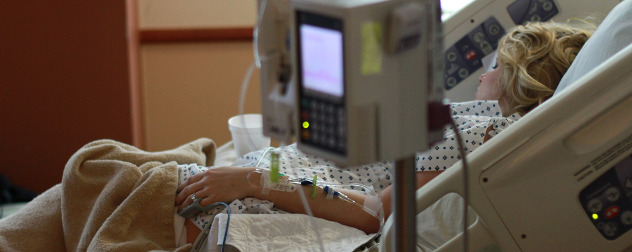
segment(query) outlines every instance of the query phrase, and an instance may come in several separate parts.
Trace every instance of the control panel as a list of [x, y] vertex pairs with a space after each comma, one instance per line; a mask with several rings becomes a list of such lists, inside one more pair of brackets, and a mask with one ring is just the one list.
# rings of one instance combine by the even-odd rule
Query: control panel
[[346, 155], [346, 133], [345, 112], [343, 103], [335, 103], [313, 96], [305, 95], [301, 97], [300, 116], [300, 136], [303, 142], [307, 144], [323, 148], [342, 155]]
[[524, 24], [529, 21], [546, 21], [552, 18], [559, 13], [558, 7], [556, 5], [552, 0], [518, 0], [513, 3], [507, 7], [507, 11], [508, 11], [512, 19], [515, 24]]
[[298, 82], [299, 86], [299, 135], [301, 143], [322, 149], [342, 155], [346, 155], [347, 149], [345, 102], [344, 69], [343, 44], [343, 20], [313, 13], [297, 11], [298, 34], [297, 39], [300, 52], [298, 56], [299, 74]]
[[504, 29], [496, 19], [491, 17], [462, 38], [444, 53], [445, 71], [445, 89], [449, 90], [454, 87], [460, 82], [465, 79], [477, 70], [483, 67], [482, 59], [486, 56], [493, 53], [497, 47], [497, 42], [505, 33]]
[[620, 162], [580, 192], [579, 200], [588, 217], [603, 236], [609, 240], [613, 240], [632, 229], [632, 156], [630, 156]]

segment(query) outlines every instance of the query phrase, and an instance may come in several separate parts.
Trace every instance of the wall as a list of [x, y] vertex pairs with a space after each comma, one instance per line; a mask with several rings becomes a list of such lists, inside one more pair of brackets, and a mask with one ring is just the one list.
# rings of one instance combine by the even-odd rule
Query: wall
[[256, 0], [240, 0], [236, 1], [216, 0], [188, 0], [184, 1], [164, 0], [141, 0], [139, 8], [140, 30], [161, 29], [170, 29], [177, 28], [181, 29], [192, 28], [238, 27], [252, 27], [256, 18]]
[[103, 2], [81, 1], [4, 1], [0, 10], [0, 35], [0, 119], [0, 173], [16, 184], [40, 192], [61, 181], [63, 167], [72, 154], [83, 145], [95, 139], [110, 138], [129, 143], [132, 137], [131, 126], [128, 61], [125, 22], [125, 1], [107, 1]]
[[[232, 116], [238, 114], [238, 103], [242, 81], [254, 59], [252, 49], [251, 30], [255, 23], [256, 13], [256, 1], [194, 0], [181, 1], [145, 0], [140, 2], [139, 13], [141, 31], [141, 52], [142, 98], [144, 129], [144, 148], [150, 150], [162, 150], [175, 147], [200, 137], [210, 137], [220, 146], [231, 139], [226, 121]], [[246, 113], [260, 113], [260, 105], [258, 73], [254, 72], [247, 95]], [[250, 30], [245, 36], [235, 39], [223, 35], [236, 30], [243, 32]], [[142, 38], [150, 32], [168, 40]], [[221, 40], [213, 39], [222, 36]]]
[[[145, 44], [141, 47], [144, 103], [145, 147], [149, 150], [162, 150], [175, 147], [200, 137], [210, 137], [220, 146], [231, 139], [227, 122], [231, 116], [238, 114], [238, 103], [242, 81], [253, 59], [250, 40], [243, 42], [212, 42]], [[247, 95], [246, 112], [258, 114], [260, 105], [258, 75], [254, 73]]]

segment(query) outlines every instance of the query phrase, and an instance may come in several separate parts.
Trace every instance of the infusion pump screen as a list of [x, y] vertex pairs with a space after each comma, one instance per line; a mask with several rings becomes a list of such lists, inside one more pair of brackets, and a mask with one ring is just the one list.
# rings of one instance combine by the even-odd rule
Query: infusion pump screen
[[303, 22], [299, 22], [299, 39], [301, 74], [301, 86], [308, 91], [315, 91], [328, 96], [333, 96], [338, 98], [343, 96], [344, 92], [343, 53], [343, 37], [340, 24], [325, 17], [303, 13], [300, 17]]

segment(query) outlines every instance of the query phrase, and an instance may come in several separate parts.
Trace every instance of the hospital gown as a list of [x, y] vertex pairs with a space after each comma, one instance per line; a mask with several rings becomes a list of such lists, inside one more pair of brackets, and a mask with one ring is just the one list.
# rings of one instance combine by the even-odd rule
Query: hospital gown
[[[311, 179], [315, 174], [320, 182], [340, 185], [361, 184], [376, 193], [380, 192], [391, 184], [391, 170], [394, 166], [394, 161], [388, 161], [338, 169], [332, 162], [314, 155], [304, 153], [297, 149], [296, 144], [274, 149], [280, 152], [279, 167], [281, 172], [293, 178], [304, 178]], [[484, 143], [485, 133], [494, 136], [520, 118], [518, 113], [504, 118], [496, 101], [472, 101], [451, 104], [451, 112], [464, 141], [464, 151], [469, 153]], [[416, 157], [416, 170], [420, 172], [427, 171], [445, 170], [461, 159], [458, 149], [458, 145], [453, 128], [449, 126], [445, 128], [443, 142], [439, 143], [423, 153], [418, 153]], [[236, 200], [230, 204], [231, 213], [283, 213], [280, 209], [275, 208], [272, 202], [251, 198]], [[259, 167], [269, 169], [270, 165], [269, 155], [261, 156], [266, 150], [258, 150], [239, 158], [233, 165], [243, 167], [255, 167], [259, 162]], [[194, 165], [180, 165], [180, 183], [184, 182], [191, 176], [208, 168], [198, 166]], [[193, 221], [198, 227], [202, 228], [212, 221], [214, 215], [222, 209], [217, 208], [199, 215]], [[356, 186], [349, 189], [362, 189]]]

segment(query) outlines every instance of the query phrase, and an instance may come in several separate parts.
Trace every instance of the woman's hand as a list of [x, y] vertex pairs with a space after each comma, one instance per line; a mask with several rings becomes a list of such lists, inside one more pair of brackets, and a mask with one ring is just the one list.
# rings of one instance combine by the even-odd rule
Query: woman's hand
[[[229, 203], [236, 199], [239, 199], [254, 195], [254, 190], [258, 188], [250, 184], [247, 180], [248, 174], [256, 169], [254, 168], [230, 167], [216, 167], [201, 173], [195, 174], [178, 187], [178, 193], [174, 204], [178, 207], [178, 211], [182, 211], [187, 206], [193, 203], [192, 195], [195, 193], [196, 198], [201, 198], [200, 205], [205, 206], [217, 202], [222, 202]], [[258, 183], [258, 178], [255, 183]]]

